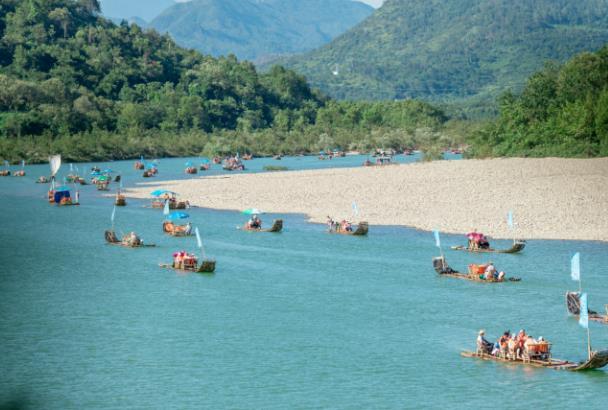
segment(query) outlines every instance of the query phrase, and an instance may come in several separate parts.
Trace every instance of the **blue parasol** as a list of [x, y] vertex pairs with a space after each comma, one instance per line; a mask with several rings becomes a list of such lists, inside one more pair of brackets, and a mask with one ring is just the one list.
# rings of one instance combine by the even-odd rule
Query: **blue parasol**
[[166, 190], [162, 190], [158, 189], [160, 190], [156, 190], [150, 193], [151, 196], [155, 196], [156, 197], [166, 194], [176, 195], [176, 193], [171, 191]]
[[70, 190], [70, 188], [64, 185], [62, 186], [57, 187], [53, 190], [56, 192], [66, 192]]
[[211, 161], [207, 158], [201, 158], [201, 163], [204, 163], [205, 164], [210, 162]]
[[177, 211], [179, 212], [173, 212], [167, 216], [167, 219], [172, 220], [181, 219], [185, 219], [189, 218], [189, 214], [186, 214], [188, 213]]
[[111, 173], [115, 172], [111, 169], [106, 169], [101, 172], [103, 173]]
[[94, 176], [99, 176], [102, 174], [98, 171], [94, 171], [89, 175]]
[[187, 167], [192, 167], [192, 162], [188, 161], [185, 163], [186, 168]]

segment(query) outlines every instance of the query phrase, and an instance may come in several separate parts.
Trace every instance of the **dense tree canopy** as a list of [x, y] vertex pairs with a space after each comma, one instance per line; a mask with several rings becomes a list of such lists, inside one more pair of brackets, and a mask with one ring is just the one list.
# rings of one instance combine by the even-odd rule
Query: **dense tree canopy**
[[474, 150], [472, 154], [480, 156], [499, 156], [506, 155], [529, 156], [608, 156], [608, 45], [596, 53], [582, 53], [562, 65], [548, 63], [544, 69], [531, 76], [521, 95], [506, 93], [499, 99], [500, 117], [494, 122], [475, 134], [472, 140]]
[[278, 66], [261, 76], [250, 62], [238, 61], [234, 56], [215, 58], [178, 47], [168, 36], [125, 23], [115, 25], [99, 16], [98, 0], [0, 0], [0, 156], [13, 159], [43, 160], [49, 152], [60, 152], [74, 160], [137, 157], [141, 152], [153, 155], [190, 155], [205, 151], [227, 151], [244, 146], [259, 153], [311, 151], [339, 145], [357, 147], [376, 143], [370, 135], [384, 135], [386, 130], [399, 135], [391, 144], [413, 144], [412, 138], [420, 128], [437, 129], [445, 120], [443, 113], [429, 105], [412, 101], [380, 103], [335, 103], [310, 88], [304, 77]]

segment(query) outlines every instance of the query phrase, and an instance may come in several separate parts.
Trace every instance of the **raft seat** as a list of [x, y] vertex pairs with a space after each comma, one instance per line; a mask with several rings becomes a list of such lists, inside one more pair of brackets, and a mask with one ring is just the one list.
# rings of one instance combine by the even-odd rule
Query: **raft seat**
[[533, 359], [551, 361], [551, 344], [547, 342], [540, 342], [542, 343], [529, 344], [525, 350], [524, 348], [523, 360], [529, 362]]

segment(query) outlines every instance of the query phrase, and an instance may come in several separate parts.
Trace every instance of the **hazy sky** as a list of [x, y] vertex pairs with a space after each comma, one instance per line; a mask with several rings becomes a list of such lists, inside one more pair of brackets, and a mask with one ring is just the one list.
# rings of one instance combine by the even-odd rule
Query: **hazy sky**
[[[382, 4], [384, 0], [357, 0], [363, 2], [375, 7], [379, 7]], [[189, 0], [176, 0], [174, 1], [182, 2], [191, 1]]]
[[361, 1], [371, 5], [375, 7], [379, 7], [383, 2], [385, 0], [359, 0]]

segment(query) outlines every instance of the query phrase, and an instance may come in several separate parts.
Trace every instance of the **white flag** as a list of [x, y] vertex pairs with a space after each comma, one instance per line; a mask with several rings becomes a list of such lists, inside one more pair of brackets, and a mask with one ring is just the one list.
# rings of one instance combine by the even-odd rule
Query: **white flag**
[[577, 252], [572, 258], [571, 261], [571, 274], [572, 280], [576, 281], [580, 281], [580, 253]]
[[197, 228], [196, 226], [195, 231], [197, 242], [197, 244], [199, 248], [202, 248], [202, 241], [199, 233], [198, 226]]
[[588, 311], [587, 294], [583, 293], [580, 298], [580, 311], [579, 324], [584, 328], [588, 328]]

